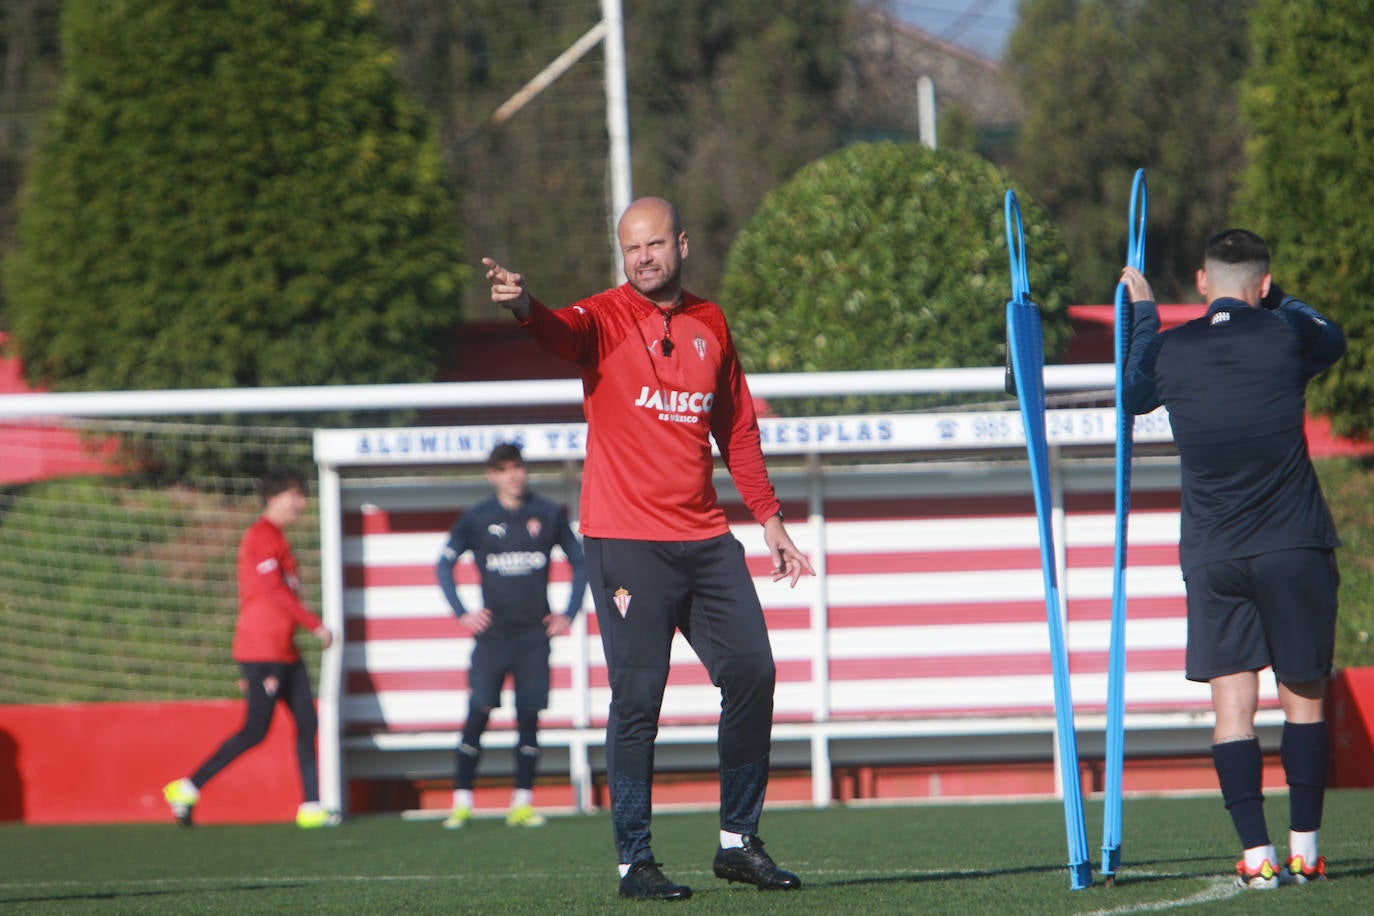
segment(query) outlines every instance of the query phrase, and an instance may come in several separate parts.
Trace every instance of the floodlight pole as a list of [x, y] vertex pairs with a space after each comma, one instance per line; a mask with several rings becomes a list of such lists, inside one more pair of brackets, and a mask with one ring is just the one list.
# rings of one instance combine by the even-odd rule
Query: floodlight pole
[[624, 282], [625, 276], [616, 227], [618, 219], [632, 201], [632, 187], [629, 136], [628, 98], [625, 68], [624, 26], [621, 0], [601, 0], [604, 31], [605, 84], [611, 197], [609, 219], [616, 283]]

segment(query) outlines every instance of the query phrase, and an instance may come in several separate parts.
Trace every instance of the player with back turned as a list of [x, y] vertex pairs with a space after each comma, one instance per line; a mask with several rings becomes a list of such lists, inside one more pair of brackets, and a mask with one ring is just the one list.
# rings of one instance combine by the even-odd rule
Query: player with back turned
[[[1138, 270], [1127, 266], [1122, 276], [1133, 302], [1132, 334], [1123, 385], [1123, 404], [1134, 413], [1146, 413], [1162, 403], [1168, 410], [1182, 466], [1180, 563], [1186, 584], [1188, 629], [1185, 676], [1210, 685], [1215, 718], [1212, 752], [1222, 794], [1245, 853], [1237, 865], [1238, 885], [1258, 890], [1325, 879], [1325, 861], [1317, 849], [1329, 752], [1322, 700], [1333, 657], [1339, 576], [1334, 552], [1339, 540], [1308, 452], [1304, 426], [1306, 383], [1345, 353], [1345, 337], [1336, 324], [1272, 285], [1267, 245], [1251, 232], [1233, 228], [1210, 238], [1196, 285], [1207, 301], [1206, 315], [1162, 333], [1150, 286]], [[1259, 671], [1272, 666], [1284, 715], [1280, 756], [1290, 792], [1290, 852], [1282, 869], [1268, 834], [1263, 807], [1261, 750], [1255, 734]]]
[[621, 897], [668, 900], [688, 898], [692, 889], [665, 878], [650, 847], [654, 749], [674, 630], [682, 632], [723, 694], [718, 736], [721, 789], [719, 842], [713, 864], [715, 876], [771, 889], [797, 889], [800, 879], [775, 865], [757, 834], [767, 784], [776, 671], [762, 610], [740, 543], [733, 536], [712, 484], [714, 441], [751, 515], [762, 527], [776, 581], [815, 573], [787, 534], [765, 466], [753, 404], [723, 313], [717, 305], [682, 290], [681, 267], [689, 248], [676, 208], [660, 198], [640, 198], [623, 213], [617, 229], [628, 282], [555, 312], [529, 297], [522, 276], [484, 258], [492, 295], [547, 349], [581, 366], [588, 435], [579, 521], [611, 688], [607, 735], [607, 765], [614, 838], [619, 859]]

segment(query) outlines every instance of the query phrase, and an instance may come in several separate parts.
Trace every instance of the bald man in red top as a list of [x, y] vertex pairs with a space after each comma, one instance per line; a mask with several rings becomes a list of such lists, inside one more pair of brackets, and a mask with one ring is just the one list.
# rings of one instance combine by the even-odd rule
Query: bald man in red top
[[660, 198], [643, 198], [630, 205], [617, 226], [628, 282], [555, 312], [528, 296], [522, 276], [484, 258], [493, 300], [506, 307], [545, 348], [581, 366], [588, 434], [579, 522], [612, 692], [607, 731], [607, 764], [613, 826], [620, 867], [619, 895], [639, 899], [686, 899], [692, 890], [663, 876], [649, 846], [654, 748], [674, 629], [683, 633], [723, 694], [718, 736], [721, 784], [720, 841], [712, 867], [717, 877], [782, 891], [800, 887], [799, 877], [776, 866], [757, 835], [768, 777], [775, 668], [762, 611], [739, 541], [733, 537], [712, 483], [714, 441], [750, 513], [761, 526], [771, 555], [773, 581], [815, 574], [809, 562], [791, 541], [765, 467], [753, 403], [723, 313], [716, 304], [682, 290], [681, 267], [690, 247], [675, 207]]
[[273, 471], [264, 476], [261, 484], [265, 510], [241, 538], [237, 566], [239, 610], [232, 653], [242, 672], [241, 683], [247, 702], [244, 724], [191, 777], [175, 780], [164, 787], [164, 796], [179, 824], [190, 828], [193, 808], [204, 785], [230, 762], [265, 739], [276, 702], [285, 703], [298, 729], [296, 747], [304, 798], [295, 820], [302, 829], [335, 825], [339, 818], [319, 804], [316, 746], [317, 720], [308, 671], [293, 641], [297, 626], [314, 634], [326, 650], [332, 643], [332, 634], [301, 601], [297, 564], [282, 530], [298, 519], [307, 504], [305, 478], [292, 471]]

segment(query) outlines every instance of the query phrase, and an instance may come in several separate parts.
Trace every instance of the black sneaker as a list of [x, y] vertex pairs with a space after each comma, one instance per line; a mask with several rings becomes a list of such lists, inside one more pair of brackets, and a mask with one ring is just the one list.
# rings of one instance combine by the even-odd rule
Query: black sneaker
[[755, 885], [761, 890], [788, 890], [800, 888], [801, 882], [797, 875], [779, 868], [763, 848], [764, 842], [756, 836], [744, 835], [744, 846], [737, 848], [718, 848], [713, 864], [715, 875], [732, 883], [736, 881]]
[[627, 873], [619, 881], [619, 897], [649, 900], [683, 900], [692, 897], [692, 891], [690, 887], [673, 883], [663, 875], [657, 862], [645, 861], [633, 865]]

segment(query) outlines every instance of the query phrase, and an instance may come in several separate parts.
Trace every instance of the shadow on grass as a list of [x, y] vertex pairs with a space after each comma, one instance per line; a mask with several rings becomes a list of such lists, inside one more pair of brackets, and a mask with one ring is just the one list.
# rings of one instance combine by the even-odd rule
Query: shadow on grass
[[810, 884], [817, 887], [876, 886], [911, 885], [938, 882], [976, 880], [1023, 875], [1045, 874], [1062, 869], [1067, 873], [1067, 868], [1062, 866], [1044, 866], [1030, 865], [1015, 868], [985, 869], [932, 870], [909, 874], [898, 874], [828, 880], [824, 879], [812, 880]]
[[73, 893], [69, 894], [51, 893], [40, 896], [22, 896], [8, 897], [0, 902], [4, 905], [50, 903], [134, 900], [142, 898], [152, 898], [167, 897], [192, 893], [199, 895], [218, 892], [233, 892], [294, 889], [305, 887], [306, 883], [237, 883], [227, 882], [221, 885], [201, 886], [194, 888], [173, 888], [119, 891]]
[[[814, 886], [855, 886], [912, 885], [933, 882], [973, 880], [1052, 873], [1056, 871], [1067, 873], [1067, 866], [1055, 865], [1033, 865], [1002, 869], [967, 869], [936, 871], [833, 880], [818, 880], [811, 882]], [[1187, 859], [1160, 860], [1149, 862], [1133, 862], [1120, 868], [1115, 878], [1119, 885], [1187, 879], [1212, 879], [1225, 871], [1210, 867], [1182, 871], [1133, 873], [1135, 869], [1143, 869], [1155, 866], [1192, 862], [1216, 864], [1216, 857], [1196, 857]], [[1102, 882], [1102, 876], [1095, 874], [1095, 884]]]
[[[1184, 880], [1210, 880], [1231, 873], [1228, 863], [1213, 856], [1163, 859], [1134, 862], [1122, 866], [1115, 876], [1117, 886]], [[815, 887], [878, 886], [895, 886], [985, 879], [1049, 873], [1060, 870], [1067, 872], [1067, 867], [1046, 865], [998, 869], [965, 869], [860, 877], [831, 880], [821, 879], [808, 882]], [[1330, 880], [1335, 881], [1343, 877], [1362, 878], [1374, 876], [1374, 859], [1344, 860], [1329, 871]], [[1101, 875], [1095, 874], [1094, 886], [1105, 886]], [[1194, 868], [1179, 868], [1193, 863], [1199, 864]]]

